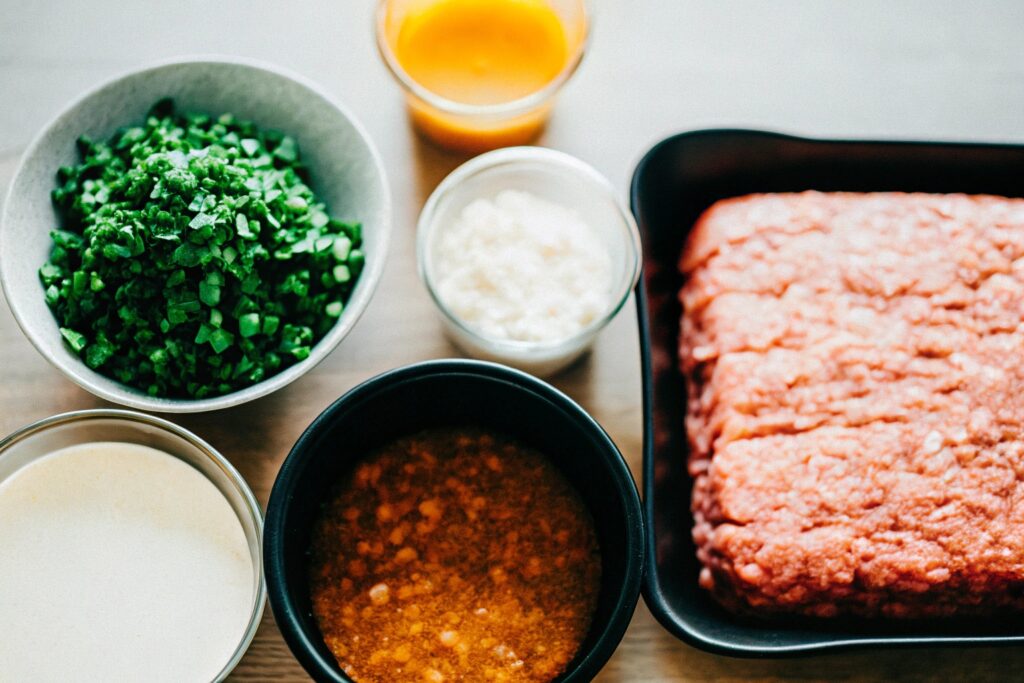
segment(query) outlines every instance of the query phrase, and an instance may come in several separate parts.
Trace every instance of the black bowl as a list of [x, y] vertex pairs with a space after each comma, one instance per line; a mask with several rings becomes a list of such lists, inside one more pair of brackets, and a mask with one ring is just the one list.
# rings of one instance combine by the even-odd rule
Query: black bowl
[[522, 372], [491, 363], [457, 360], [427, 362], [397, 369], [368, 380], [338, 399], [307, 428], [286, 458], [272, 490], [266, 516], [264, 536], [264, 564], [271, 605], [280, 630], [294, 655], [316, 681], [350, 682], [327, 649], [311, 611], [307, 574], [311, 527], [333, 485], [366, 453], [396, 438], [427, 428], [450, 426], [480, 426], [506, 434], [546, 455], [578, 490], [594, 519], [602, 556], [602, 583], [591, 629], [560, 681], [590, 681], [607, 661], [622, 638], [638, 600], [644, 561], [644, 524], [637, 490], [627, 465], [608, 435], [581, 407], [553, 387]]

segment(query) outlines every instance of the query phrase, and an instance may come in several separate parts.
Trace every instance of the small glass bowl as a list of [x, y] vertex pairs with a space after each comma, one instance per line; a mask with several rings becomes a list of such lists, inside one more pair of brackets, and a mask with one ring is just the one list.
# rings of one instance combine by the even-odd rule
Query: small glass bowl
[[111, 409], [98, 409], [70, 412], [49, 417], [24, 427], [0, 440], [0, 483], [28, 464], [59, 449], [89, 442], [126, 442], [155, 448], [181, 460], [203, 474], [226, 499], [238, 518], [245, 536], [253, 567], [252, 605], [247, 627], [236, 647], [213, 681], [224, 681], [242, 658], [252, 641], [260, 624], [266, 602], [266, 590], [262, 568], [263, 517], [258, 503], [248, 485], [237, 470], [220, 454], [199, 437], [169, 421], [132, 411]]
[[[439, 184], [425, 204], [418, 221], [417, 256], [420, 276], [440, 312], [447, 333], [454, 343], [473, 357], [501, 362], [542, 377], [551, 375], [568, 366], [588, 349], [598, 334], [625, 304], [640, 275], [642, 256], [640, 237], [633, 216], [617, 198], [614, 188], [601, 174], [583, 161], [564, 153], [542, 147], [517, 147], [499, 150], [479, 156], [460, 166]], [[435, 288], [435, 250], [444, 227], [453, 224], [467, 205], [478, 198], [491, 198], [505, 189], [524, 191], [573, 210], [598, 233], [607, 247], [612, 266], [612, 284], [607, 307], [603, 314], [573, 336], [552, 341], [521, 341], [486, 336], [458, 317], [446, 305]]]
[[426, 4], [421, 0], [378, 0], [375, 31], [377, 47], [383, 61], [404, 92], [410, 117], [413, 123], [425, 136], [443, 147], [474, 154], [503, 147], [528, 144], [538, 136], [546, 123], [558, 93], [576, 72], [585, 55], [591, 32], [593, 10], [588, 0], [547, 0], [558, 15], [566, 32], [569, 55], [561, 72], [543, 88], [516, 100], [489, 105], [477, 105], [454, 101], [431, 91], [413, 79], [398, 61], [394, 49], [403, 22], [410, 11], [420, 9]]

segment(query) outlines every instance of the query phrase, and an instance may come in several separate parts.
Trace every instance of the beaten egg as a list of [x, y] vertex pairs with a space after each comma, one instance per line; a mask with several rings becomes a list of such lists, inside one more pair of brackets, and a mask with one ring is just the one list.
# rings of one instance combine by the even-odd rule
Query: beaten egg
[[544, 0], [440, 0], [408, 15], [400, 26], [396, 47], [397, 59], [410, 77], [432, 92], [459, 103], [482, 105], [500, 104], [524, 97], [543, 88], [557, 76], [565, 65], [568, 57], [567, 37], [560, 18]]
[[528, 142], [540, 132], [551, 109], [552, 85], [565, 75], [581, 54], [586, 19], [582, 1], [553, 3], [548, 0], [433, 0], [425, 2], [403, 2], [396, 0], [383, 4], [380, 42], [389, 65], [406, 87], [411, 118], [421, 131], [444, 146], [474, 152]]

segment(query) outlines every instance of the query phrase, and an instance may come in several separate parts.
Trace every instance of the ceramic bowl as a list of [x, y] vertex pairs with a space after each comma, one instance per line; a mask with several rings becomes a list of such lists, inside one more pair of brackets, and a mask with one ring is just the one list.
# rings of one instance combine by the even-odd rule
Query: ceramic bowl
[[[204, 57], [182, 59], [145, 67], [109, 81], [84, 95], [61, 113], [31, 143], [9, 189], [0, 220], [0, 282], [17, 323], [40, 353], [73, 381], [97, 396], [126, 406], [160, 412], [199, 412], [235, 406], [278, 390], [313, 368], [348, 334], [368, 304], [382, 272], [388, 247], [390, 227], [390, 195], [381, 160], [366, 132], [350, 112], [308, 80], [275, 67], [232, 58]], [[59, 168], [79, 161], [75, 140], [83, 135], [108, 140], [119, 127], [141, 122], [154, 102], [171, 96], [180, 110], [216, 114], [230, 112], [263, 128], [282, 130], [296, 138], [309, 171], [312, 189], [324, 200], [334, 217], [363, 223], [366, 265], [339, 320], [306, 359], [250, 387], [221, 396], [196, 400], [152, 397], [91, 370], [62, 340], [56, 320], [47, 306], [37, 272], [52, 248], [49, 233], [61, 224], [50, 198]]]

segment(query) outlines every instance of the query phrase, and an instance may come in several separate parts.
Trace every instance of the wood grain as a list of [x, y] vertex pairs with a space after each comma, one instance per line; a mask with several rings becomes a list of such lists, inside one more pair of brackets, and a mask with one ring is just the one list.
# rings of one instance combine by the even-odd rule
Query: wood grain
[[[662, 136], [681, 129], [739, 124], [827, 136], [1023, 140], [1024, 41], [1018, 40], [1024, 5], [1013, 2], [814, 2], [597, 0], [597, 25], [590, 54], [576, 79], [567, 88], [542, 143], [573, 153], [597, 166], [625, 193], [631, 169], [645, 149]], [[279, 393], [233, 410], [171, 418], [207, 439], [240, 469], [264, 506], [279, 465], [301, 431], [329, 403], [357, 383], [387, 369], [423, 359], [454, 356], [414, 270], [414, 224], [421, 205], [439, 180], [465, 159], [424, 145], [408, 128], [398, 93], [377, 59], [370, 37], [372, 1], [246, 0], [119, 3], [112, 0], [6, 2], [0, 22], [0, 187], [7, 187], [20, 153], [37, 130], [75, 95], [103, 79], [143, 63], [178, 54], [221, 52], [275, 61], [316, 80], [349, 105], [365, 123], [386, 161], [395, 205], [394, 243], [381, 285], [363, 320], [321, 366]], [[940, 680], [1000, 681], [1015, 678], [1024, 667], [1024, 649], [874, 651], [776, 661], [727, 659], [690, 649], [663, 631], [641, 603], [623, 642], [599, 678], [604, 683], [631, 681]], [[602, 422], [639, 477], [641, 434], [639, 361], [634, 307], [630, 303], [600, 338], [592, 354], [554, 381]], [[0, 304], [0, 434], [58, 412], [106, 405], [63, 378], [38, 355], [21, 334], [4, 302]], [[279, 635], [268, 611], [254, 644], [231, 679], [239, 681], [307, 681]]]

